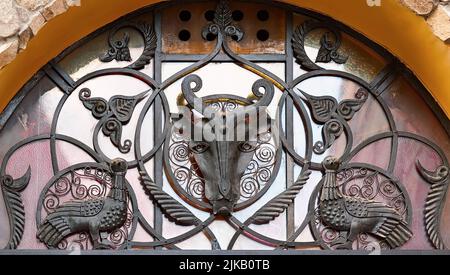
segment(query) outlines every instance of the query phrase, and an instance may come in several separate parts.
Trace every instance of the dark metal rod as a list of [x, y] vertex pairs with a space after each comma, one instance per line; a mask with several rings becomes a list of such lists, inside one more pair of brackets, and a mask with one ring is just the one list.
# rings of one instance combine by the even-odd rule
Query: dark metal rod
[[[157, 83], [162, 83], [162, 71], [161, 60], [159, 57], [162, 50], [162, 46], [161, 39], [162, 35], [161, 30], [161, 13], [155, 10], [154, 15], [155, 29], [157, 36], [157, 46], [156, 53], [154, 60], [154, 78]], [[154, 106], [154, 143], [161, 139], [160, 134], [162, 130], [162, 115], [161, 100], [159, 96], [155, 99]], [[153, 161], [154, 167], [154, 179], [156, 184], [162, 187], [163, 183], [162, 162], [163, 164], [163, 153], [160, 148], [156, 153]], [[158, 206], [154, 203], [154, 229], [158, 234], [162, 235], [162, 230], [163, 216], [161, 211]], [[163, 249], [160, 247], [155, 247], [155, 249]]]

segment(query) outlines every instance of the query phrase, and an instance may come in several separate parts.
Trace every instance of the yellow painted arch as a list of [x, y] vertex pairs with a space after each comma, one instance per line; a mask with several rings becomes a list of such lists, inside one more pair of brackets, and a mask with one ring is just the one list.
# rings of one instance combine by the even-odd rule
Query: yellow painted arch
[[[414, 14], [395, 0], [381, 0], [381, 7], [368, 7], [366, 0], [284, 0], [284, 2], [329, 16], [363, 34], [370, 39], [384, 47], [410, 68], [435, 99], [449, 118], [450, 116], [450, 47], [437, 38], [431, 31], [425, 20]], [[27, 49], [20, 53], [15, 60], [0, 71], [0, 110], [4, 109], [7, 104], [26, 82], [42, 67], [66, 48], [97, 29], [117, 19], [122, 16], [145, 6], [162, 1], [146, 0], [81, 0], [81, 7], [72, 7], [65, 13], [49, 21], [29, 43]]]

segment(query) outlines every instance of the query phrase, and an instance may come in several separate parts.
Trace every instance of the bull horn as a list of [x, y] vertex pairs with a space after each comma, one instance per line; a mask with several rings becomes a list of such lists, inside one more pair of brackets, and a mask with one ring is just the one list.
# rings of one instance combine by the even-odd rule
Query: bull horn
[[[183, 95], [188, 104], [188, 106], [194, 109], [200, 113], [202, 114], [203, 112], [203, 107], [201, 103], [202, 103], [202, 99], [196, 96], [195, 93], [201, 90], [202, 86], [202, 81], [200, 77], [197, 75], [193, 74], [185, 77], [183, 81], [181, 86]], [[191, 88], [191, 84], [194, 83], [195, 87]]]
[[[259, 99], [253, 106], [257, 108], [260, 107], [268, 107], [271, 102], [273, 98], [274, 94], [274, 88], [272, 84], [268, 81], [264, 79], [259, 79], [254, 83], [252, 87], [252, 91], [255, 96], [259, 98]], [[260, 88], [264, 88], [264, 94], [260, 93]]]

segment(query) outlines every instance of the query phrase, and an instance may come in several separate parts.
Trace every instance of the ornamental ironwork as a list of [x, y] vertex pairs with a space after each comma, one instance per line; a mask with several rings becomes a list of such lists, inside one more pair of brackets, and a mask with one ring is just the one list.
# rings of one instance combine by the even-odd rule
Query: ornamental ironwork
[[[394, 174], [400, 138], [421, 144], [437, 154], [441, 165], [434, 168], [415, 159], [409, 159], [417, 168], [417, 174], [428, 184], [427, 195], [420, 218], [430, 243], [437, 249], [447, 249], [440, 232], [440, 223], [449, 180], [449, 166], [445, 151], [432, 141], [417, 134], [398, 130], [391, 110], [379, 95], [392, 71], [389, 64], [371, 84], [352, 73], [322, 68], [325, 63], [346, 64], [352, 57], [341, 49], [343, 28], [324, 18], [307, 19], [296, 26], [286, 26], [285, 53], [275, 57], [271, 54], [240, 55], [235, 49], [249, 34], [227, 1], [221, 0], [203, 28], [195, 30], [203, 41], [215, 45], [208, 54], [171, 55], [163, 50], [161, 40], [164, 33], [159, 12], [174, 3], [160, 5], [158, 9], [149, 8], [153, 22], [144, 22], [126, 18], [110, 27], [106, 42], [108, 50], [97, 58], [103, 64], [127, 64], [123, 67], [97, 70], [75, 80], [53, 62], [44, 69], [47, 75], [64, 93], [55, 111], [50, 133], [29, 137], [17, 143], [5, 154], [0, 171], [0, 183], [9, 219], [10, 237], [5, 249], [15, 249], [20, 246], [28, 219], [35, 219], [35, 239], [50, 249], [66, 249], [74, 245], [82, 249], [112, 249], [155, 248], [180, 249], [179, 244], [199, 234], [205, 234], [213, 250], [234, 249], [240, 237], [245, 237], [263, 245], [276, 249], [320, 248], [325, 249], [399, 249], [418, 235], [412, 224], [413, 212], [409, 190]], [[7, 165], [13, 155], [24, 146], [43, 141], [49, 141], [53, 176], [41, 190], [33, 216], [27, 210], [21, 194], [30, 186], [30, 179], [41, 172], [30, 168], [19, 177], [14, 178], [7, 174]], [[237, 93], [215, 93], [204, 88], [202, 76], [196, 72], [207, 65], [219, 62], [235, 64], [259, 76], [252, 87], [244, 87]], [[77, 112], [87, 112], [97, 122], [93, 129], [78, 128], [91, 134], [92, 145], [57, 132], [57, 126], [65, 105], [74, 96], [80, 104]], [[380, 107], [390, 129], [375, 134], [355, 145], [351, 122], [369, 102]], [[106, 76], [126, 76], [142, 82], [148, 89], [126, 91], [106, 97], [96, 96], [96, 88], [88, 83]], [[305, 88], [302, 84], [311, 79], [324, 76], [349, 81], [350, 97], [340, 99]], [[390, 151], [387, 167], [352, 161], [356, 155], [375, 143], [389, 139]], [[56, 143], [61, 141], [71, 144], [92, 158], [92, 162], [82, 162], [63, 168], [58, 160]], [[286, 217], [286, 238], [280, 239], [262, 233], [257, 229], [282, 217]], [[215, 221], [225, 221], [234, 230], [228, 243], [223, 247], [211, 226]], [[312, 58], [306, 47], [307, 36], [319, 29], [326, 31], [321, 35], [316, 58]], [[162, 63], [164, 59], [173, 62], [191, 62], [178, 72], [162, 78]], [[133, 30], [143, 42], [142, 54], [133, 60], [129, 44]], [[285, 79], [262, 66], [260, 62], [282, 62], [286, 65]], [[303, 152], [294, 144], [294, 123], [301, 123], [305, 136]], [[164, 221], [187, 229], [168, 238], [162, 231], [163, 216]], [[175, 85], [178, 90], [178, 111], [171, 109], [166, 90]], [[306, 201], [305, 216], [299, 218], [292, 214], [298, 198]], [[152, 241], [141, 241], [134, 238], [138, 227], [151, 237]], [[293, 77], [293, 66], [306, 70], [298, 78]], [[280, 176], [280, 169], [290, 164], [290, 175]], [[150, 202], [155, 209], [150, 210], [140, 204], [143, 199]], [[291, 21], [294, 10], [282, 4]], [[143, 126], [150, 116], [152, 128], [150, 132]], [[307, 240], [298, 237], [304, 232], [310, 232], [311, 238]], [[144, 148], [142, 140], [152, 140], [151, 148]], [[313, 134], [313, 126], [320, 130], [321, 138]], [[114, 153], [105, 149], [105, 142], [113, 146]], [[151, 211], [155, 219], [150, 222], [146, 211]], [[149, 66], [153, 69], [153, 76], [144, 72]], [[125, 138], [125, 132], [134, 134], [134, 139]], [[269, 106], [275, 107], [275, 114], [267, 110]], [[207, 136], [205, 128], [213, 135], [212, 139]], [[142, 192], [147, 196], [137, 196], [136, 192]], [[236, 216], [246, 210], [248, 215]], [[339, 140], [340, 150], [334, 150]], [[300, 118], [294, 122], [293, 113]]]

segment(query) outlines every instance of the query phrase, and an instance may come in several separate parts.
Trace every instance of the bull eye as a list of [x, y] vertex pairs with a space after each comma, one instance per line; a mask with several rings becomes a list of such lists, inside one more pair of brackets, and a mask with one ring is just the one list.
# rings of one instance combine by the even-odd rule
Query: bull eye
[[195, 144], [191, 146], [190, 147], [190, 148], [194, 153], [199, 154], [204, 153], [209, 147], [209, 145], [207, 143], [203, 142]]
[[239, 144], [239, 150], [243, 152], [251, 152], [255, 150], [257, 146], [256, 147], [256, 143], [246, 142], [248, 141], [244, 142], [243, 142]]

